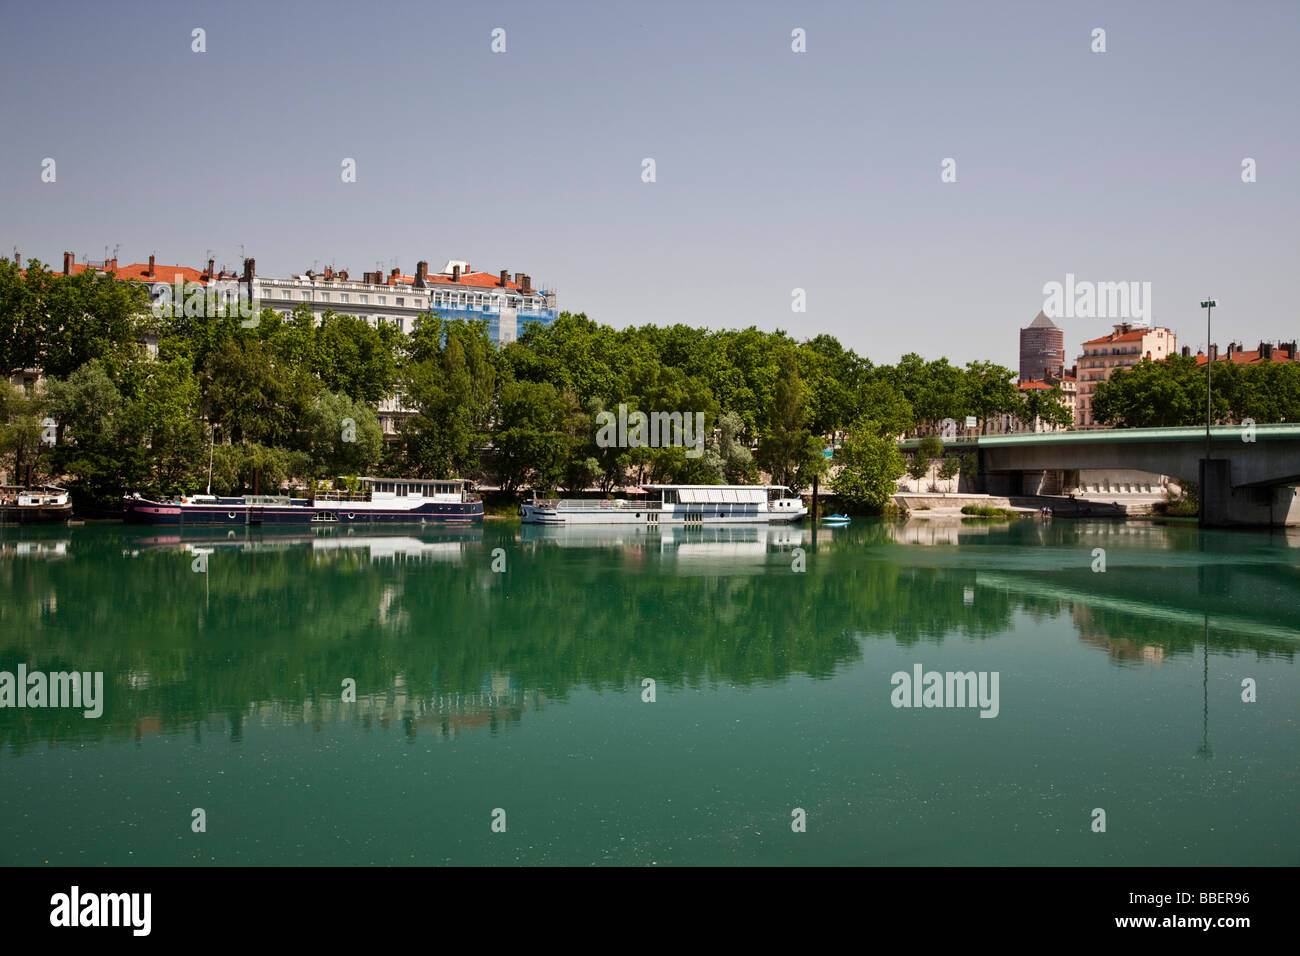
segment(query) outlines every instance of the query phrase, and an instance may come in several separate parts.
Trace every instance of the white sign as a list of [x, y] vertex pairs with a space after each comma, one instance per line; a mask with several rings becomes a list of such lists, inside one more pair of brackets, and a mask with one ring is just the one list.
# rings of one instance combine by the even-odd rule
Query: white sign
[[977, 426], [977, 418], [974, 416], [967, 416], [965, 419], [965, 426], [968, 428], [973, 428]]

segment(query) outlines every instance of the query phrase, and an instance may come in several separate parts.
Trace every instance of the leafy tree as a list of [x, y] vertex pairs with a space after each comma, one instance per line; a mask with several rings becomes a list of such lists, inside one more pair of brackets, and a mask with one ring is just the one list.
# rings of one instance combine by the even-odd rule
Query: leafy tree
[[958, 475], [960, 468], [960, 462], [957, 456], [950, 455], [943, 458], [940, 464], [937, 474], [940, 479], [950, 483], [949, 490], [951, 490], [951, 481]]
[[1073, 411], [1065, 402], [1064, 395], [1059, 385], [1055, 385], [1048, 389], [1026, 389], [1021, 393], [1020, 402], [1014, 413], [1017, 420], [1026, 426], [1032, 426], [1036, 420], [1049, 428], [1055, 426], [1066, 427], [1073, 424]]
[[721, 468], [721, 477], [724, 484], [738, 484], [755, 483], [758, 479], [758, 472], [752, 452], [742, 439], [744, 423], [740, 415], [733, 411], [727, 411], [718, 418], [719, 437], [718, 450]]
[[780, 360], [780, 376], [776, 383], [774, 404], [771, 415], [771, 423], [760, 441], [758, 459], [760, 464], [771, 475], [773, 483], [797, 489], [824, 465], [821, 453], [821, 444], [805, 425], [806, 416], [801, 382], [792, 352], [786, 350]]
[[35, 481], [41, 474], [40, 461], [44, 447], [42, 440], [45, 399], [38, 388], [30, 394], [9, 384], [6, 380], [0, 379], [0, 461], [12, 469], [12, 482], [24, 483], [29, 466]]
[[[1098, 383], [1092, 399], [1092, 415], [1097, 422], [1117, 427], [1167, 427], [1202, 423], [1205, 415], [1205, 371], [1196, 367], [1195, 360], [1189, 357], [1172, 356], [1162, 361], [1144, 360], [1128, 368], [1115, 370], [1108, 381]], [[1214, 398], [1214, 415], [1217, 420], [1228, 414], [1228, 402], [1225, 392], [1216, 391]]]
[[119, 420], [124, 398], [101, 362], [94, 358], [64, 380], [52, 379], [45, 383], [49, 415], [58, 423], [57, 438], [52, 454], [56, 473], [72, 475], [72, 489], [104, 505], [121, 495], [122, 463], [120, 452]]
[[383, 452], [384, 438], [375, 410], [369, 405], [340, 394], [323, 392], [317, 396], [312, 411], [310, 433], [311, 460], [315, 463], [315, 473], [319, 476], [359, 475], [368, 472], [379, 460]]
[[401, 432], [406, 467], [420, 477], [449, 478], [478, 473], [482, 448], [488, 443], [496, 370], [484, 323], [444, 322], [435, 316], [421, 316], [417, 321], [410, 346], [410, 358], [404, 374], [404, 400], [417, 411], [402, 423]]
[[220, 425], [224, 434], [234, 441], [282, 443], [290, 437], [291, 423], [285, 406], [290, 394], [286, 377], [273, 363], [273, 357], [256, 338], [226, 338], [208, 355], [203, 371], [203, 383], [210, 419]]
[[[25, 271], [26, 295], [21, 299], [26, 312], [18, 317], [17, 325], [25, 332], [35, 324], [39, 330], [39, 348], [38, 363], [45, 375], [64, 378], [95, 357], [115, 365], [130, 360], [138, 350], [136, 335], [136, 317], [148, 313], [148, 297], [142, 284], [118, 282], [110, 275], [101, 275], [91, 269], [69, 277], [52, 273], [34, 259]], [[24, 337], [20, 345], [20, 354], [28, 348]]]
[[1017, 411], [1021, 406], [1020, 394], [1013, 382], [1017, 374], [1009, 369], [989, 361], [973, 361], [967, 363], [962, 380], [962, 396], [965, 407], [979, 419], [981, 434], [986, 433], [989, 421], [996, 416]]
[[326, 390], [369, 403], [376, 403], [393, 393], [398, 376], [397, 357], [401, 336], [395, 325], [387, 324], [375, 327], [360, 317], [326, 311], [316, 332], [313, 354], [317, 376]]
[[512, 492], [527, 483], [549, 489], [555, 487], [564, 477], [564, 455], [567, 445], [567, 437], [562, 430], [565, 409], [558, 391], [550, 383], [512, 382], [502, 384], [499, 420], [493, 434], [494, 464], [503, 491]]
[[[27, 283], [16, 261], [0, 257], [0, 379], [36, 366], [41, 352], [42, 321], [36, 302], [36, 283]], [[28, 264], [34, 275], [42, 268], [39, 262], [34, 261]]]
[[124, 456], [124, 472], [127, 483], [147, 493], [172, 494], [192, 491], [206, 471], [207, 430], [199, 421], [200, 390], [198, 381], [186, 358], [176, 358], [169, 361], [144, 362], [131, 366], [125, 392], [129, 396], [121, 414], [121, 450]]
[[897, 481], [904, 471], [903, 457], [893, 439], [879, 436], [880, 424], [861, 419], [852, 425], [839, 453], [840, 469], [831, 482], [834, 492], [853, 504], [875, 512], [881, 511], [897, 489]]

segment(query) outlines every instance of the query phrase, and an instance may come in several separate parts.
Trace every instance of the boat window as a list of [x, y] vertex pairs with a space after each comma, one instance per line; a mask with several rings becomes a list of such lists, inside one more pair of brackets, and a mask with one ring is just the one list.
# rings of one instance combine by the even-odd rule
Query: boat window
[[407, 485], [403, 484], [397, 484], [397, 496], [402, 497], [407, 496]]
[[663, 490], [663, 503], [668, 504], [675, 504], [678, 500], [678, 494], [676, 490]]

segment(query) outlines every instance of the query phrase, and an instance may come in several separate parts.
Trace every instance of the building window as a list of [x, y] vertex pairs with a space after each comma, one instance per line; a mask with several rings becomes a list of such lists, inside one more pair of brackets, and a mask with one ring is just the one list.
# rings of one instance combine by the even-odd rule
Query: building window
[[349, 295], [346, 293], [341, 293], [339, 302], [346, 303], [349, 301]]
[[320, 293], [320, 298], [322, 302], [329, 302], [330, 300], [329, 293]]
[[397, 328], [399, 332], [405, 332], [404, 323], [404, 319], [401, 317], [397, 317], [395, 321]]
[[364, 294], [359, 294], [359, 302], [362, 304], [368, 304], [368, 295]]
[[404, 307], [404, 297], [397, 297], [395, 300], [395, 304], [399, 307]]
[[282, 299], [291, 299], [291, 292], [287, 290], [282, 290], [281, 293]]
[[304, 291], [300, 293], [300, 298], [304, 301], [308, 300], [309, 296], [309, 293]]
[[377, 298], [377, 304], [381, 305], [386, 304], [386, 296], [380, 294]]

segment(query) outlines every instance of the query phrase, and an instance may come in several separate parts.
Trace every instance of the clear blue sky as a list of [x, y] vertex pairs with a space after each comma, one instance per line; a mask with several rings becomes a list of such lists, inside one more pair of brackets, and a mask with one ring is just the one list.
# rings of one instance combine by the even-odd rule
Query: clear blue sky
[[[1292, 293], [1297, 271], [1300, 3], [1207, 3], [623, 2], [205, 4], [169, 2], [7, 4], [0, 44], [0, 250], [59, 264], [64, 249], [90, 255], [201, 265], [208, 253], [235, 267], [241, 243], [265, 275], [333, 265], [354, 271], [465, 258], [477, 269], [520, 271], [558, 289], [561, 307], [618, 327], [646, 323], [783, 328], [800, 338], [826, 332], [880, 363], [906, 352], [1017, 364], [1017, 331], [1041, 308], [1046, 281], [1151, 281], [1155, 319], [1195, 347], [1205, 340], [1201, 297], [1217, 296], [1215, 340], [1297, 337], [1299, 322]], [[1071, 358], [1081, 340], [1110, 331], [1107, 319], [1062, 321]], [[807, 313], [790, 312], [792, 288], [807, 289]], [[944, 157], [957, 159], [957, 183], [939, 182]], [[57, 183], [40, 182], [42, 158], [57, 160]], [[1242, 158], [1257, 160], [1258, 182], [1241, 183]], [[1107, 53], [1090, 52], [1093, 27], [1106, 29]], [[357, 160], [357, 183], [340, 182], [344, 157]], [[642, 158], [656, 159], [657, 183], [641, 182]], [[207, 53], [191, 52], [192, 28], [205, 28]], [[807, 30], [807, 53], [791, 52], [793, 28]], [[490, 51], [494, 27], [506, 29], [506, 54]]]

